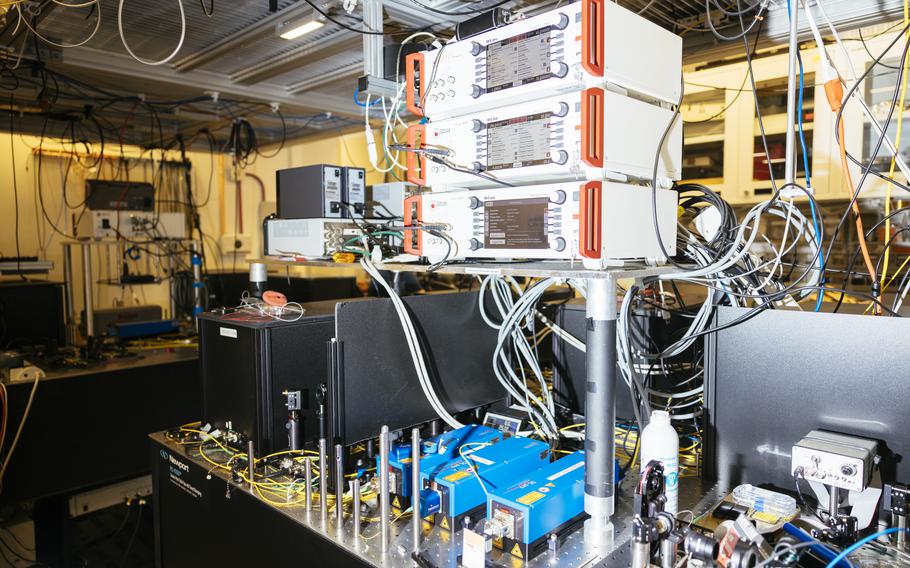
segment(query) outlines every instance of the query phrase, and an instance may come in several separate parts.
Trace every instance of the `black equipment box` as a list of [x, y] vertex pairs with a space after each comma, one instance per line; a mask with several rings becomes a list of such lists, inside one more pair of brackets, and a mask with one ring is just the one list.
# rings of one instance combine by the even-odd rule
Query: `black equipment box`
[[64, 285], [56, 282], [11, 280], [0, 282], [0, 349], [40, 345], [51, 346], [63, 346], [66, 342], [65, 330]]
[[155, 189], [153, 185], [145, 182], [129, 182], [102, 180], [86, 180], [86, 206], [91, 210], [145, 211], [150, 212], [154, 211], [155, 199]]
[[[378, 436], [383, 424], [393, 431], [416, 426], [439, 418], [425, 397], [417, 376], [401, 325], [390, 299], [339, 302], [336, 312], [336, 330], [332, 366], [333, 378], [329, 392], [332, 442], [349, 445]], [[429, 294], [405, 297], [403, 301], [415, 326], [434, 389], [448, 412], [455, 415], [487, 406], [505, 399], [506, 392], [493, 373], [492, 364], [497, 332], [485, 324], [480, 315], [477, 292]]]
[[321, 164], [278, 170], [276, 174], [277, 217], [283, 219], [332, 218], [342, 218], [363, 217], [365, 212], [366, 184], [366, 172], [364, 168], [348, 167]]
[[[794, 489], [790, 458], [792, 446], [813, 430], [818, 429], [879, 440], [881, 483], [904, 482], [910, 478], [910, 414], [906, 405], [909, 320], [901, 317], [884, 317], [771, 309], [733, 326], [708, 335], [705, 342], [705, 402], [708, 421], [705, 433], [705, 462], [707, 473], [730, 487], [741, 483], [770, 484], [786, 490]], [[718, 307], [711, 328], [731, 325], [751, 311], [747, 308]]]
[[366, 191], [366, 172], [364, 168], [348, 167], [343, 167], [344, 182], [343, 187], [343, 201], [348, 204], [353, 208], [353, 216], [351, 210], [347, 207], [343, 208], [344, 216], [350, 218], [354, 216], [363, 217], [365, 213]]
[[343, 195], [344, 177], [342, 168], [338, 166], [321, 164], [278, 170], [276, 174], [277, 217], [284, 219], [326, 218], [344, 218]]
[[327, 343], [334, 335], [334, 301], [303, 304], [306, 315], [294, 322], [279, 321], [271, 317], [236, 311], [220, 315], [209, 311], [199, 316], [201, 374], [203, 389], [203, 422], [222, 428], [229, 420], [233, 430], [243, 433], [255, 442], [257, 455], [288, 449], [286, 398], [282, 391], [301, 391], [300, 430], [302, 443], [310, 443], [318, 437], [317, 392], [327, 381]]

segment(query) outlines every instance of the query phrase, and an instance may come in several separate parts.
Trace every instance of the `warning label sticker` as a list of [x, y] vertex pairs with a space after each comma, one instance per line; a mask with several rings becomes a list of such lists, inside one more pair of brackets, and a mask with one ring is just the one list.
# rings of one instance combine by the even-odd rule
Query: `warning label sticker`
[[532, 491], [518, 498], [517, 501], [522, 504], [529, 505], [544, 498], [545, 494], [538, 491]]
[[466, 478], [471, 476], [470, 472], [466, 470], [461, 470], [454, 473], [448, 475], [443, 478], [445, 481], [454, 482], [459, 481]]
[[518, 543], [516, 543], [513, 547], [511, 551], [512, 555], [518, 558], [523, 559], [523, 555], [520, 547]]

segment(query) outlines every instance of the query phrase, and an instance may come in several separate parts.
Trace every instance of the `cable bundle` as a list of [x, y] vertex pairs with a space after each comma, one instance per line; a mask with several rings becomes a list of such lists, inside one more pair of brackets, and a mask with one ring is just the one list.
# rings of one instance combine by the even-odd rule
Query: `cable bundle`
[[[533, 425], [549, 439], [559, 438], [556, 422], [554, 400], [539, 363], [536, 343], [530, 344], [537, 335], [535, 325], [535, 312], [537, 304], [546, 290], [557, 281], [550, 279], [542, 279], [523, 292], [513, 278], [497, 278], [489, 276], [483, 280], [479, 297], [480, 310], [484, 321], [499, 332], [492, 362], [495, 376], [517, 404], [527, 412]], [[486, 315], [484, 306], [485, 296], [484, 292], [489, 289], [502, 319], [501, 323], [494, 322]], [[539, 395], [532, 391], [528, 384], [528, 371], [539, 388]], [[517, 300], [512, 294], [513, 288], [517, 294]]]
[[[371, 255], [363, 254], [360, 263], [362, 268], [386, 291], [399, 318], [409, 351], [412, 358], [419, 382], [426, 398], [437, 415], [453, 429], [459, 428], [464, 425], [448, 412], [438, 397], [433, 386], [414, 325], [401, 299], [398, 295], [382, 276], [369, 257]], [[368, 248], [367, 238], [364, 238], [364, 246]]]

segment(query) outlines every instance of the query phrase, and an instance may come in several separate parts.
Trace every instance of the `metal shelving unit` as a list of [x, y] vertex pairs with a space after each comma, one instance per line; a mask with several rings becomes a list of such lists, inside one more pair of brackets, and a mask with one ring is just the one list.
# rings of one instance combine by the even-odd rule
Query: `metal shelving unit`
[[[124, 282], [108, 279], [95, 279], [92, 258], [92, 248], [104, 247], [117, 250], [118, 267], [122, 268], [124, 252], [130, 247], [147, 245], [160, 246], [164, 244], [174, 247], [173, 254], [179, 253], [181, 246], [189, 255], [189, 263], [193, 270], [195, 283], [201, 283], [201, 270], [200, 243], [193, 239], [183, 239], [148, 241], [135, 241], [86, 239], [65, 241], [61, 243], [63, 250], [63, 267], [65, 286], [66, 320], [67, 338], [68, 342], [75, 343], [77, 324], [74, 299], [73, 248], [79, 248], [81, 256], [84, 315], [83, 315], [86, 338], [95, 337], [99, 330], [94, 330], [94, 312], [95, 306], [94, 285], [119, 286], [161, 284], [166, 279], [158, 278], [148, 282]], [[200, 285], [194, 285], [194, 314], [202, 310], [202, 290]], [[177, 311], [173, 278], [167, 278], [170, 286], [170, 312], [172, 318]], [[172, 254], [167, 256], [167, 271], [170, 276], [174, 273], [174, 262]]]

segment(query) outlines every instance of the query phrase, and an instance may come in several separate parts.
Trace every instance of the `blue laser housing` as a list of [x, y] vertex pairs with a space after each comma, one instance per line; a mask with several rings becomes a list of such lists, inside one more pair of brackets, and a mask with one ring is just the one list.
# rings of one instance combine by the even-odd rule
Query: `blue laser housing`
[[[584, 514], [584, 451], [578, 451], [549, 464], [527, 475], [519, 483], [512, 483], [507, 487], [490, 491], [487, 501], [487, 520], [484, 531], [495, 538], [502, 538], [507, 543], [506, 550], [511, 551], [516, 543], [527, 545], [537, 542]], [[526, 548], [523, 553], [524, 559], [530, 556]]]

